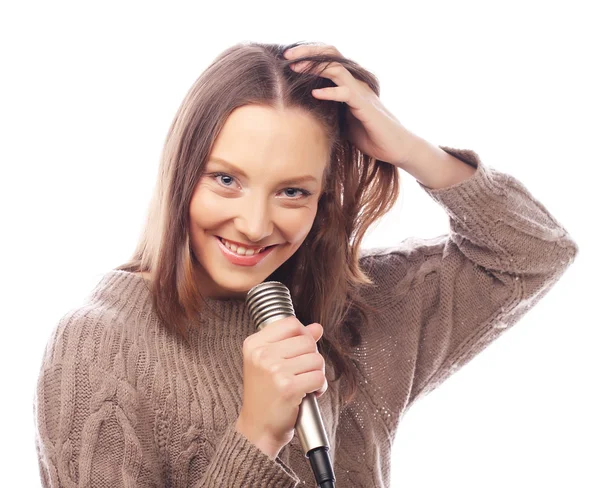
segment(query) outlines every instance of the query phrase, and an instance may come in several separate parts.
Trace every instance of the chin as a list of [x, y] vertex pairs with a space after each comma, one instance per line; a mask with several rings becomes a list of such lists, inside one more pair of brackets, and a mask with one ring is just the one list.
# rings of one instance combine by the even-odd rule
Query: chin
[[258, 279], [246, 279], [227, 281], [219, 281], [215, 280], [215, 282], [222, 291], [229, 293], [246, 294], [251, 288], [265, 280], [263, 279]]

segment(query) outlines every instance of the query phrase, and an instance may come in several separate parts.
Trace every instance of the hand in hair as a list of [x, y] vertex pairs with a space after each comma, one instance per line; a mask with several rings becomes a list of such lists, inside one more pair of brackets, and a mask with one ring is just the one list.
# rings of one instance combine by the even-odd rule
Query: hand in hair
[[[357, 79], [340, 63], [332, 62], [319, 67], [309, 71], [334, 82], [337, 86], [313, 90], [312, 95], [319, 99], [337, 101], [346, 103], [348, 107], [349, 140], [361, 151], [369, 156], [394, 165], [400, 167], [407, 162], [413, 145], [419, 138], [403, 126], [399, 121], [383, 104], [375, 92], [371, 89], [367, 83]], [[301, 45], [285, 51], [284, 57], [289, 60], [313, 55], [326, 54], [342, 57], [341, 53], [333, 46], [313, 45]], [[301, 72], [309, 65], [309, 61], [302, 61], [289, 66], [295, 71]]]

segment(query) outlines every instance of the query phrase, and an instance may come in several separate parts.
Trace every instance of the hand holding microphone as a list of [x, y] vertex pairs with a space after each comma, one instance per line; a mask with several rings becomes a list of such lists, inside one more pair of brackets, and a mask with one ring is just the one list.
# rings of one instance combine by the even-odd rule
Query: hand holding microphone
[[292, 440], [301, 402], [307, 393], [314, 392], [317, 398], [327, 390], [327, 381], [325, 377], [325, 360], [318, 351], [317, 344], [323, 333], [323, 327], [315, 322], [305, 327], [295, 316], [288, 316], [271, 322], [259, 331], [245, 338], [243, 349], [243, 404], [237, 421], [236, 428], [273, 460], [281, 449]]
[[250, 439], [274, 461], [281, 448], [291, 441], [296, 429], [304, 454], [309, 460], [318, 488], [335, 488], [335, 477], [329, 453], [329, 443], [316, 398], [327, 390], [324, 358], [319, 354], [316, 344], [323, 334], [323, 327], [316, 322], [305, 327], [296, 319], [290, 292], [282, 282], [268, 281], [259, 284], [250, 289], [246, 297], [246, 304], [253, 322], [259, 332], [246, 339], [243, 346], [244, 366], [244, 395], [243, 404], [236, 427]]

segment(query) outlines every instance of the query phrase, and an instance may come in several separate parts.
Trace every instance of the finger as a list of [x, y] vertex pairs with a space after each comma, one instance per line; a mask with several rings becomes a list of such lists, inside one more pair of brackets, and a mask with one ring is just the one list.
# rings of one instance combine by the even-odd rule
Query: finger
[[298, 336], [289, 338], [282, 341], [275, 345], [270, 346], [273, 355], [283, 359], [290, 359], [305, 354], [315, 353], [318, 352], [316, 342], [311, 337], [305, 337]]
[[328, 87], [317, 89], [312, 90], [312, 94], [317, 98], [341, 102], [344, 102], [350, 105], [351, 94], [351, 90], [346, 86], [339, 86], [335, 87]]
[[259, 333], [264, 341], [268, 343], [278, 342], [299, 335], [310, 335], [310, 333], [298, 319], [294, 316], [289, 316], [282, 319], [271, 322], [264, 327]]
[[306, 326], [306, 327], [310, 332], [313, 337], [314, 337], [315, 341], [317, 341], [322, 337], [324, 330], [321, 324], [317, 323], [312, 323]]
[[284, 52], [284, 57], [291, 59], [303, 56], [306, 56], [314, 54], [329, 54], [337, 56], [342, 57], [342, 55], [334, 46], [328, 45], [307, 44], [298, 46], [289, 49]]
[[311, 70], [309, 61], [300, 61], [302, 62], [295, 63], [290, 66], [294, 71], [301, 72], [312, 73], [331, 80], [339, 86], [346, 84], [351, 86], [357, 81], [354, 77], [344, 66], [337, 62], [327, 63], [319, 63], [316, 67]]
[[308, 353], [289, 359], [281, 364], [283, 364], [282, 369], [291, 374], [295, 375], [311, 371], [321, 370], [321, 371], [325, 372], [324, 358], [318, 353]]
[[325, 382], [323, 386], [318, 390], [317, 389], [314, 393], [316, 398], [319, 398], [322, 394], [326, 392], [328, 388], [328, 383], [326, 378], [325, 377]]
[[312, 372], [303, 373], [295, 376], [295, 381], [299, 392], [309, 392], [307, 393], [317, 392], [320, 394], [324, 393], [328, 386], [326, 378], [323, 378], [323, 373], [320, 371], [310, 371]]
[[327, 78], [334, 82], [337, 86], [331, 87], [325, 87], [313, 90], [313, 95], [318, 98], [328, 99], [341, 102], [345, 102], [354, 108], [358, 108], [358, 100], [353, 100], [354, 96], [353, 92], [357, 92], [362, 89], [356, 78], [344, 67], [336, 63], [337, 66], [331, 66], [317, 73], [321, 77]]

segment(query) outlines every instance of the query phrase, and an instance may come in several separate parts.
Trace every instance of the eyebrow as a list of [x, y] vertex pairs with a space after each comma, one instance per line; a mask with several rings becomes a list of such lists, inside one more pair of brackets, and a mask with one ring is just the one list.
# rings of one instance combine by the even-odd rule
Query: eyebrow
[[[247, 179], [249, 178], [244, 171], [233, 164], [221, 158], [216, 157], [212, 157], [208, 160], [227, 166], [231, 170], [238, 173]], [[311, 175], [304, 175], [301, 176], [290, 178], [280, 181], [281, 184], [288, 184], [304, 182], [308, 181], [312, 181], [318, 183], [317, 179]]]

